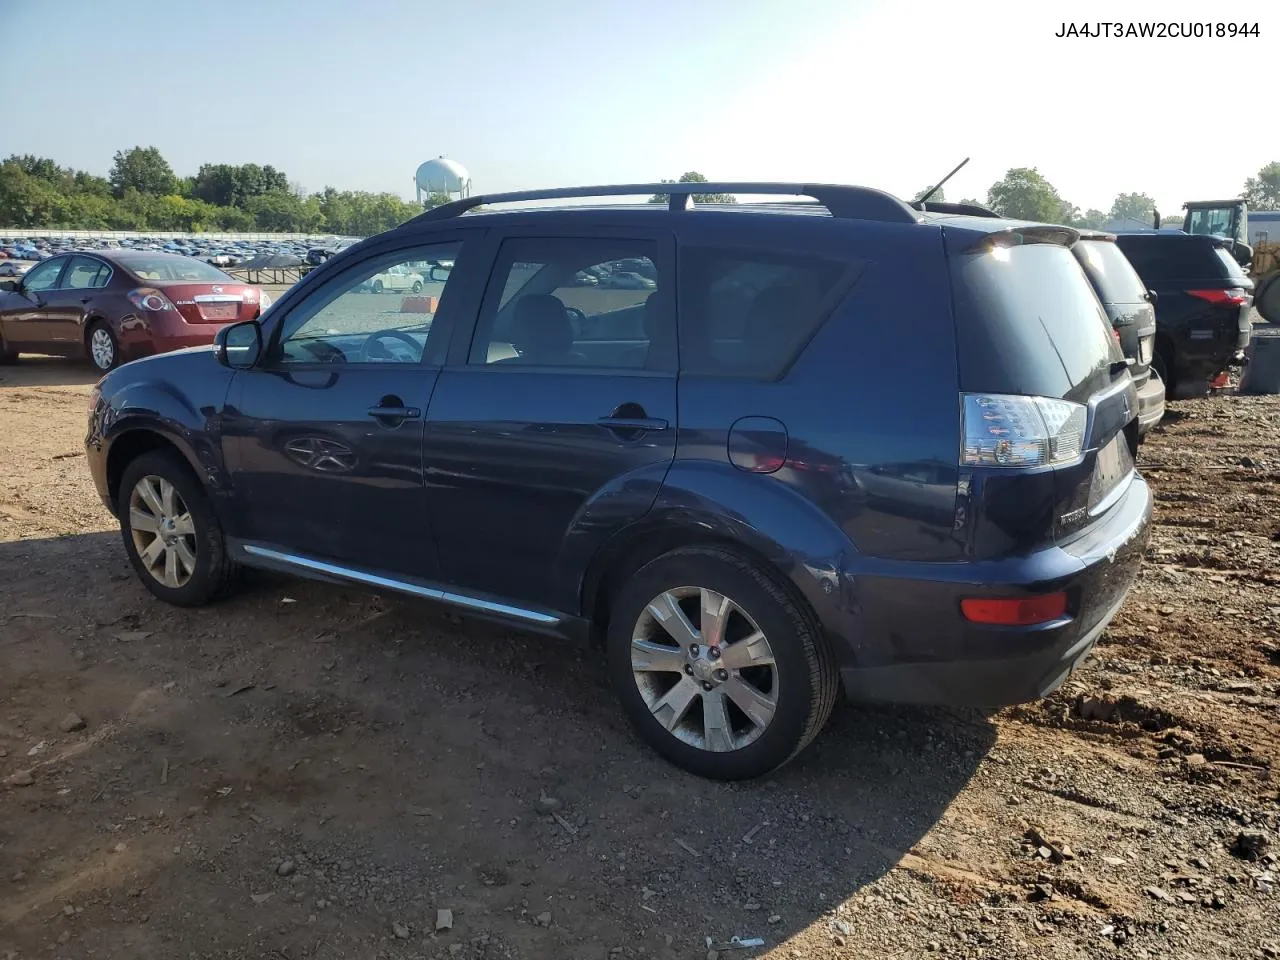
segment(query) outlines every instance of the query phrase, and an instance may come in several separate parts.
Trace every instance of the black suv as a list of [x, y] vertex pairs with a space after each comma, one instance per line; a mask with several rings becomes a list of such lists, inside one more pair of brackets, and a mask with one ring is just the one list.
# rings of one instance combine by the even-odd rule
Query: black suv
[[[1070, 248], [1079, 234], [1066, 228], [921, 212], [882, 192], [849, 186], [698, 183], [585, 188], [474, 197], [443, 206], [333, 257], [286, 293], [260, 320], [224, 327], [213, 346], [125, 364], [98, 384], [88, 422], [88, 463], [105, 504], [120, 518], [125, 548], [143, 584], [164, 601], [193, 606], [215, 598], [241, 563], [425, 598], [515, 625], [599, 642], [620, 700], [642, 737], [678, 765], [711, 778], [761, 775], [794, 757], [823, 727], [840, 687], [858, 699], [992, 706], [1033, 699], [1056, 688], [1085, 655], [1123, 601], [1145, 550], [1152, 499], [1135, 467], [1138, 397], [1108, 321]], [[448, 261], [452, 269], [414, 295], [359, 293], [369, 279], [401, 264]], [[508, 210], [506, 201], [666, 193], [667, 204]], [[693, 205], [695, 191], [804, 196], [810, 203]], [[627, 286], [581, 283], [581, 275], [637, 277]]]
[[1160, 375], [1152, 370], [1157, 324], [1154, 306], [1155, 295], [1145, 285], [1116, 243], [1116, 235], [1082, 230], [1080, 238], [1071, 249], [1084, 269], [1106, 311], [1126, 359], [1137, 391], [1139, 434], [1145, 434], [1163, 418], [1166, 405], [1166, 387]]
[[1154, 291], [1157, 332], [1152, 366], [1164, 381], [1170, 396], [1202, 394], [1208, 382], [1241, 357], [1250, 340], [1254, 284], [1232, 255], [1231, 242], [1222, 238], [1171, 232], [1118, 233], [1115, 240], [1147, 287]]

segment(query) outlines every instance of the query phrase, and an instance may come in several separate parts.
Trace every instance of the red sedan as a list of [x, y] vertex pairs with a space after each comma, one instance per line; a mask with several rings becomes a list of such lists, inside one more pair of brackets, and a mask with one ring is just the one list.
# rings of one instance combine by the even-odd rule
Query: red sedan
[[103, 373], [128, 360], [185, 347], [211, 344], [216, 331], [226, 324], [256, 318], [271, 301], [259, 288], [239, 282], [215, 267], [190, 257], [143, 251], [110, 250], [66, 253], [33, 266], [21, 279], [0, 284], [0, 362], [10, 362], [22, 353], [39, 353], [87, 359]]

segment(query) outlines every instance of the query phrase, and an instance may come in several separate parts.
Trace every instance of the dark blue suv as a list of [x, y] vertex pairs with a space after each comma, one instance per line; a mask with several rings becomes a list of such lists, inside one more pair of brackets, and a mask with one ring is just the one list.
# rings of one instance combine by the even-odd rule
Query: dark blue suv
[[[1134, 467], [1138, 405], [1130, 376], [1100, 303], [1071, 251], [1072, 229], [918, 210], [882, 192], [849, 186], [754, 184], [634, 185], [474, 197], [441, 207], [329, 259], [255, 321], [222, 328], [214, 346], [130, 362], [101, 380], [94, 397], [87, 438], [90, 469], [141, 580], [158, 598], [186, 606], [213, 600], [243, 564], [421, 597], [524, 627], [598, 642], [623, 706], [643, 738], [680, 767], [712, 778], [759, 776], [791, 759], [821, 730], [841, 687], [853, 699], [982, 706], [1028, 701], [1055, 689], [1086, 654], [1126, 596], [1145, 548], [1152, 498]], [[511, 210], [504, 201], [663, 193], [665, 203]], [[692, 191], [806, 196], [807, 202], [692, 204]]]

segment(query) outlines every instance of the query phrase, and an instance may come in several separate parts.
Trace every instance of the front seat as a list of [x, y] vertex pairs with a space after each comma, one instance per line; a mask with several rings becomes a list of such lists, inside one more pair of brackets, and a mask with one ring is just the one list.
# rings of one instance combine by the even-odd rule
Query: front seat
[[519, 299], [514, 308], [510, 340], [520, 353], [517, 357], [506, 358], [498, 363], [521, 363], [537, 365], [568, 365], [579, 361], [573, 352], [574, 340], [573, 327], [563, 304], [556, 296], [549, 294], [530, 294]]
[[674, 324], [668, 313], [667, 299], [662, 291], [655, 291], [646, 298], [643, 306], [642, 321], [644, 332], [648, 342], [627, 349], [620, 357], [620, 365], [629, 368], [645, 368], [648, 364], [651, 352], [655, 357], [674, 357]]

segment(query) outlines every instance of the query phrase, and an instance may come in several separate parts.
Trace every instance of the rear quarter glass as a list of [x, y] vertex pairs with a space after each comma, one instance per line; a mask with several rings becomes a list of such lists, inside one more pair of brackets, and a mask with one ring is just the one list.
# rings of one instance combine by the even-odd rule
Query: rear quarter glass
[[1146, 286], [1124, 254], [1112, 240], [1081, 240], [1072, 249], [1078, 261], [1093, 282], [1100, 298], [1106, 303], [1121, 304], [1131, 304], [1145, 302], [1147, 290]]
[[1228, 251], [1205, 239], [1177, 236], [1144, 235], [1119, 237], [1116, 242], [1147, 285], [1174, 284], [1190, 280], [1223, 280], [1233, 277], [1243, 277], [1243, 273]]
[[1061, 398], [1082, 403], [1111, 382], [1110, 363], [1122, 358], [1107, 315], [1076, 258], [1068, 248], [1054, 243], [1031, 243], [975, 252], [949, 251], [956, 316], [960, 388], [965, 393], [1016, 394]]

